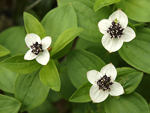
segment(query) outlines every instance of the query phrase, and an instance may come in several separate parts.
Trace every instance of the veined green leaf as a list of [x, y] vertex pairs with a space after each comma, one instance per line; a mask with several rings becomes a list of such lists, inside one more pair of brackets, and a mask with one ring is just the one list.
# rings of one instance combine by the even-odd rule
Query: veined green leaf
[[96, 70], [100, 71], [100, 70], [105, 64], [100, 58], [89, 52], [82, 50], [74, 50], [70, 52], [69, 53], [67, 56], [67, 62], [68, 74], [71, 81], [76, 88], [80, 87], [82, 85], [87, 82], [88, 82], [86, 72], [92, 70]]
[[122, 47], [119, 51], [119, 53], [123, 60], [124, 60], [129, 64], [139, 70], [143, 71], [147, 73], [150, 73], [150, 59], [149, 61], [150, 55], [150, 51], [149, 47], [150, 43], [150, 29], [146, 28], [137, 28], [137, 32], [136, 36], [137, 35], [135, 39], [134, 39], [130, 42], [124, 43]]
[[0, 89], [6, 92], [13, 93], [14, 93], [14, 83], [16, 75], [17, 74], [5, 68], [0, 64]]
[[107, 19], [110, 15], [111, 13], [111, 9], [110, 11], [109, 7], [104, 7], [100, 9], [96, 12], [93, 10], [93, 8], [95, 0], [57, 0], [58, 2], [58, 6], [61, 6], [67, 3], [71, 3], [77, 15], [78, 22], [78, 26], [84, 29], [84, 31], [78, 36], [80, 37], [93, 42], [100, 43], [101, 41], [101, 37], [103, 36], [100, 32], [98, 28], [98, 22], [103, 19]]
[[53, 47], [53, 45], [59, 36], [66, 30], [73, 27], [77, 27], [77, 21], [76, 14], [73, 8], [71, 3], [69, 3], [60, 7], [58, 7], [54, 9], [47, 13], [45, 17], [43, 18], [42, 22], [41, 22], [44, 27], [45, 31], [46, 29], [46, 34], [52, 37], [52, 42], [51, 46]]
[[136, 70], [132, 68], [126, 67], [122, 67], [124, 68], [117, 68], [117, 81], [122, 84], [125, 91], [125, 94], [128, 94], [134, 91], [138, 86], [142, 79], [143, 75], [143, 73]]
[[14, 56], [7, 59], [2, 62], [2, 65], [12, 71], [17, 72], [15, 73], [25, 74], [30, 73], [40, 68], [42, 65], [41, 65], [34, 60], [28, 61], [29, 60], [24, 60], [24, 55], [16, 55], [18, 56]]
[[19, 110], [21, 106], [21, 103], [17, 100], [11, 97], [4, 95], [0, 94], [0, 113], [18, 113]]
[[120, 96], [120, 98], [111, 97], [109, 98], [104, 102], [105, 108], [106, 113], [128, 113], [126, 112], [131, 113], [149, 113], [149, 109], [148, 104], [144, 98], [140, 95], [137, 93], [132, 93], [128, 95], [124, 95]]
[[12, 27], [3, 31], [4, 32], [0, 33], [0, 45], [1, 45], [8, 49], [9, 50], [11, 55], [15, 55], [19, 54], [24, 53], [28, 50], [27, 49], [24, 39], [25, 39], [26, 32], [25, 34], [25, 29], [21, 26], [15, 26], [17, 27]]
[[117, 7], [123, 10], [127, 15], [130, 19], [140, 22], [150, 22], [150, 17], [149, 19], [150, 15], [150, 6], [149, 8], [150, 1], [148, 0], [121, 0], [121, 1], [117, 3]]
[[19, 100], [22, 103], [21, 110], [22, 111], [28, 110], [33, 108], [36, 107], [44, 102], [48, 94], [50, 88], [46, 86], [40, 81], [39, 74], [39, 70], [35, 71], [29, 74], [21, 74], [17, 75], [14, 88], [15, 90], [15, 98]]

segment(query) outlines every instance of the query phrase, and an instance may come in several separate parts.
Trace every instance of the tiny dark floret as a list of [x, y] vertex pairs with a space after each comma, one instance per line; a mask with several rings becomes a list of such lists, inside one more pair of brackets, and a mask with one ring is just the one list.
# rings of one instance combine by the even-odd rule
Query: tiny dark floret
[[114, 84], [112, 83], [110, 77], [107, 77], [106, 73], [102, 78], [97, 81], [97, 85], [100, 87], [98, 88], [103, 90], [103, 91], [107, 90], [110, 91], [110, 85]]
[[37, 55], [41, 52], [43, 52], [42, 45], [43, 44], [38, 44], [38, 42], [37, 42], [31, 46], [32, 52], [33, 53], [36, 55]]
[[121, 23], [115, 23], [114, 20], [109, 28], [108, 27], [107, 33], [109, 33], [112, 39], [113, 38], [121, 38], [121, 37], [123, 33], [124, 28], [121, 28], [123, 27], [119, 24]]

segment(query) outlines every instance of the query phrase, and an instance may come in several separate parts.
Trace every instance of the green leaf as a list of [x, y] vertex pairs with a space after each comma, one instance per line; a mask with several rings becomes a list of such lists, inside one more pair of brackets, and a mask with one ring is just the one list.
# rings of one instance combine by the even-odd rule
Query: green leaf
[[40, 79], [42, 82], [44, 84], [48, 86], [55, 91], [60, 91], [60, 84], [61, 86], [60, 81], [59, 74], [56, 66], [53, 60], [51, 59], [47, 65], [43, 66], [40, 72]]
[[22, 103], [21, 110], [22, 111], [28, 110], [38, 106], [44, 102], [47, 96], [49, 91], [49, 87], [45, 86], [40, 80], [39, 75], [39, 70], [35, 71], [29, 74], [23, 74], [17, 75], [15, 83], [15, 88], [14, 86], [15, 92], [15, 98], [19, 100]]
[[0, 45], [4, 46], [6, 48], [10, 51], [11, 55], [16, 55], [21, 53], [25, 53], [27, 50], [27, 48], [24, 40], [25, 38], [26, 32], [25, 34], [25, 29], [23, 27], [19, 26], [15, 27], [12, 27], [8, 29], [7, 29], [0, 34]]
[[0, 89], [6, 92], [13, 93], [14, 93], [14, 83], [16, 75], [17, 74], [5, 68], [0, 64]]
[[71, 42], [67, 45], [60, 51], [52, 56], [50, 57], [53, 59], [58, 59], [62, 57], [67, 54], [70, 50], [72, 46], [73, 42], [74, 41]]
[[17, 100], [11, 97], [0, 94], [0, 113], [18, 113], [19, 109], [20, 109], [21, 103]]
[[126, 43], [124, 43], [124, 44], [120, 50], [119, 49], [119, 53], [122, 58], [123, 59], [129, 64], [139, 70], [143, 71], [147, 73], [150, 73], [150, 59], [149, 61], [150, 55], [150, 51], [149, 47], [150, 43], [150, 33], [149, 35], [150, 29], [146, 28], [137, 28], [137, 37], [130, 42]]
[[6, 48], [4, 46], [0, 45], [0, 57], [4, 56], [10, 53], [10, 51]]
[[49, 101], [54, 103], [59, 101], [62, 97], [61, 96], [58, 92], [51, 90], [50, 91], [47, 98]]
[[52, 37], [52, 42], [51, 46], [53, 47], [53, 45], [59, 36], [66, 30], [73, 27], [77, 27], [77, 23], [76, 14], [73, 8], [71, 3], [69, 3], [63, 6], [59, 7], [58, 7], [54, 9], [47, 13], [45, 17], [43, 18], [42, 22], [41, 22], [44, 27], [45, 31], [46, 29], [46, 34]]
[[143, 75], [143, 73], [131, 68], [127, 67], [122, 67], [124, 68], [117, 68], [117, 81], [122, 84], [125, 91], [125, 94], [128, 94], [134, 91], [138, 86], [142, 79]]
[[101, 8], [105, 6], [106, 6], [119, 2], [121, 0], [96, 0], [95, 4], [94, 5], [94, 10], [96, 11]]
[[149, 19], [150, 15], [150, 6], [149, 8], [150, 1], [148, 0], [141, 0], [143, 1], [139, 0], [121, 0], [121, 1], [117, 3], [117, 7], [122, 9], [127, 15], [129, 18], [139, 22], [150, 22], [150, 17]]
[[55, 108], [52, 104], [51, 102], [50, 104], [50, 102], [46, 100], [45, 102], [44, 102], [39, 106], [35, 108], [28, 111], [28, 113], [57, 113]]
[[74, 8], [77, 15], [78, 23], [78, 27], [80, 27], [84, 29], [84, 31], [78, 36], [85, 39], [91, 41], [98, 43], [101, 43], [101, 36], [102, 38], [103, 34], [101, 34], [98, 28], [98, 22], [103, 19], [107, 19], [110, 15], [111, 13], [111, 9], [110, 11], [109, 7], [104, 7], [99, 10], [96, 13], [93, 9], [93, 7], [95, 0], [57, 0], [58, 2], [58, 6], [59, 6], [63, 5], [67, 3], [71, 3], [73, 7]]
[[17, 72], [15, 73], [25, 74], [30, 73], [40, 68], [42, 66], [34, 60], [29, 61], [25, 60], [24, 59], [24, 55], [16, 55], [18, 56], [14, 56], [7, 59], [2, 62], [2, 65], [12, 71]]
[[101, 44], [92, 42], [84, 39], [82, 38], [78, 38], [78, 40], [76, 42], [75, 48], [77, 49], [81, 49], [85, 50], [90, 47], [93, 46], [101, 46]]
[[91, 101], [91, 99], [89, 95], [89, 92], [92, 85], [88, 82], [89, 83], [86, 83], [77, 89], [75, 93], [70, 97], [69, 101], [72, 102], [82, 103]]
[[74, 28], [71, 28], [62, 33], [58, 38], [54, 44], [52, 48], [51, 54], [52, 56], [59, 52], [61, 50], [75, 38], [84, 30], [81, 28], [76, 28], [78, 27]]
[[24, 12], [24, 22], [27, 33], [34, 33], [38, 35], [42, 38], [44, 38], [46, 35], [46, 33], [43, 27], [39, 21], [33, 16], [30, 14], [26, 12]]
[[85, 105], [87, 104], [81, 103], [72, 103], [72, 113], [85, 113]]
[[67, 56], [67, 64], [68, 74], [71, 81], [76, 88], [80, 87], [80, 86], [88, 81], [87, 78], [87, 74], [86, 76], [87, 71], [93, 70], [97, 70], [99, 71], [105, 64], [100, 58], [89, 52], [82, 50], [74, 50], [70, 52], [69, 53]]
[[119, 54], [118, 52], [109, 53], [102, 45], [96, 45], [98, 46], [95, 45], [93, 46], [89, 46], [91, 47], [86, 48], [86, 50], [96, 55], [102, 59], [106, 64], [109, 64], [110, 62], [116, 67], [128, 66], [128, 64], [123, 60], [122, 59]]
[[114, 97], [112, 97], [108, 98], [105, 102], [105, 107], [106, 113], [149, 113], [149, 108], [147, 103], [143, 97], [137, 93], [132, 93], [132, 94], [120, 96], [120, 98], [119, 99]]
[[[141, 95], [145, 98], [147, 102], [150, 102], [150, 96], [149, 98], [150, 92], [148, 91], [150, 87], [150, 81], [149, 83], [150, 79], [150, 75], [148, 74], [144, 74], [139, 86], [137, 87], [135, 91]], [[144, 91], [143, 89], [144, 87]]]
[[76, 91], [76, 89], [71, 82], [68, 76], [66, 64], [64, 65], [66, 66], [61, 66], [63, 67], [59, 68], [60, 77], [61, 81], [61, 87], [60, 92], [59, 92], [64, 99], [69, 100], [70, 96]]

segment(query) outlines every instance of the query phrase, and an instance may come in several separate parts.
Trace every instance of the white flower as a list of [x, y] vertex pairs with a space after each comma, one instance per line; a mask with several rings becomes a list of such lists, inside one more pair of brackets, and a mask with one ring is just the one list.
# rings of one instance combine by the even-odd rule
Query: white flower
[[113, 96], [118, 96], [124, 93], [124, 90], [121, 84], [117, 82], [114, 81], [117, 75], [117, 72], [113, 64], [109, 63], [111, 64], [108, 64], [101, 69], [100, 72], [96, 71], [97, 70], [92, 70], [87, 72], [87, 77], [90, 83], [93, 84], [91, 88], [90, 89], [90, 96], [93, 102], [96, 103], [104, 101], [108, 96], [109, 94]]
[[99, 22], [98, 25], [99, 29], [102, 34], [104, 34], [104, 36], [102, 38], [102, 44], [106, 50], [108, 50], [110, 52], [114, 52], [120, 49], [123, 44], [123, 42], [128, 42], [135, 38], [136, 35], [133, 29], [129, 27], [127, 27], [128, 22], [128, 18], [126, 14], [122, 11], [120, 9], [116, 11], [110, 15], [108, 19], [104, 19]]
[[28, 46], [30, 50], [27, 51], [24, 57], [25, 60], [31, 60], [36, 59], [37, 62], [43, 65], [46, 65], [48, 62], [50, 58], [50, 55], [47, 49], [50, 45], [51, 43], [51, 37], [47, 36], [45, 37], [41, 40], [39, 36], [37, 34], [31, 33], [29, 34], [27, 34], [25, 38], [26, 45]]

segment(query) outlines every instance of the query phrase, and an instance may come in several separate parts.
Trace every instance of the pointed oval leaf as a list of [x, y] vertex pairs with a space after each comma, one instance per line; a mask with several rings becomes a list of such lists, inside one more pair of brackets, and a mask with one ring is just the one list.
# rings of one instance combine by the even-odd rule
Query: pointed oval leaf
[[0, 45], [4, 46], [6, 48], [10, 51], [11, 55], [15, 55], [19, 54], [24, 53], [26, 52], [28, 48], [27, 48], [24, 40], [26, 33], [25, 34], [25, 30], [22, 26], [18, 26], [16, 27], [12, 27], [8, 29], [7, 29], [0, 34]]
[[42, 67], [41, 71], [40, 72], [40, 78], [43, 84], [47, 85], [48, 86], [52, 89], [56, 91], [60, 91], [60, 80], [58, 71], [56, 66], [53, 60], [51, 59], [47, 65]]
[[28, 110], [33, 108], [36, 107], [44, 102], [47, 96], [49, 91], [49, 87], [45, 86], [40, 80], [39, 75], [39, 70], [38, 70], [36, 71], [35, 71], [29, 74], [23, 74], [23, 75], [21, 74], [17, 75], [14, 88], [15, 89], [14, 93], [15, 91], [15, 98], [19, 100], [22, 104], [21, 109], [21, 111]]
[[19, 110], [21, 106], [21, 103], [17, 100], [11, 97], [4, 95], [0, 94], [0, 113], [18, 113]]
[[52, 38], [52, 42], [51, 46], [53, 47], [53, 45], [59, 36], [66, 30], [73, 27], [77, 27], [77, 23], [76, 14], [73, 8], [71, 3], [65, 5], [64, 6], [58, 7], [54, 9], [47, 13], [45, 17], [43, 18], [42, 22], [41, 22], [44, 27], [45, 30], [47, 35], [51, 36]]
[[71, 81], [76, 88], [80, 87], [83, 84], [87, 82], [88, 82], [86, 72], [87, 74], [87, 71], [93, 70], [97, 70], [99, 71], [105, 64], [100, 58], [89, 52], [82, 50], [74, 50], [70, 52], [69, 53], [67, 56], [67, 62], [68, 74]]
[[148, 113], [150, 112], [149, 109], [148, 104], [144, 98], [140, 95], [137, 93], [132, 93], [128, 95], [123, 95], [119, 97], [121, 98], [117, 98], [111, 97], [106, 100], [104, 104], [106, 113]]
[[150, 51], [149, 47], [150, 43], [150, 29], [146, 28], [137, 28], [137, 37], [133, 40], [131, 42], [125, 43], [124, 44], [122, 47], [119, 51], [119, 53], [123, 60], [124, 60], [129, 64], [137, 69], [147, 73], [150, 73], [150, 59], [149, 61], [150, 55]]
[[51, 55], [52, 56], [59, 52], [61, 50], [74, 39], [84, 30], [81, 28], [75, 27], [77, 28], [71, 28], [62, 33], [58, 38], [54, 44], [52, 48]]
[[123, 88], [124, 88], [125, 94], [128, 94], [134, 91], [138, 86], [142, 79], [143, 75], [143, 73], [136, 70], [132, 68], [126, 67], [122, 67], [124, 68], [117, 68], [117, 80], [115, 80], [122, 84]]
[[72, 46], [74, 41], [71, 41], [70, 43], [65, 46], [62, 50], [50, 57], [53, 59], [58, 59], [62, 57], [67, 54], [70, 50]]
[[16, 75], [17, 74], [5, 68], [0, 64], [0, 89], [6, 92], [13, 93], [14, 93], [14, 84]]
[[101, 8], [105, 6], [106, 6], [119, 2], [121, 0], [96, 0], [95, 4], [94, 5], [94, 10], [96, 11]]
[[98, 26], [98, 22], [102, 19], [107, 19], [111, 13], [111, 11], [108, 7], [104, 7], [100, 9], [96, 12], [93, 10], [93, 8], [95, 0], [58, 0], [58, 5], [61, 6], [67, 3], [71, 3], [76, 12], [78, 21], [77, 20], [78, 24], [78, 27], [80, 27], [84, 29], [84, 31], [78, 36], [80, 37], [93, 42], [100, 43], [101, 41], [102, 34], [99, 31]]
[[6, 48], [4, 46], [0, 45], [0, 57], [4, 56], [10, 53], [10, 51]]
[[33, 16], [30, 14], [26, 12], [24, 12], [24, 22], [27, 33], [34, 33], [40, 36], [40, 38], [44, 38], [46, 35], [46, 33], [43, 27], [39, 21]]
[[150, 15], [150, 9], [149, 4], [150, 6], [150, 1], [148, 0], [141, 0], [143, 1], [139, 0], [121, 0], [121, 1], [117, 3], [117, 7], [122, 9], [127, 15], [129, 18], [139, 22], [150, 22], [150, 17], [149, 19]]
[[12, 71], [17, 72], [15, 73], [25, 74], [30, 73], [40, 68], [42, 65], [41, 65], [34, 60], [28, 61], [29, 60], [24, 60], [24, 55], [16, 55], [18, 56], [14, 56], [7, 59], [2, 62], [2, 65]]
[[89, 95], [89, 92], [92, 85], [88, 82], [88, 83], [83, 84], [82, 86], [78, 88], [74, 94], [70, 97], [69, 101], [72, 102], [82, 103], [91, 101], [91, 99]]

